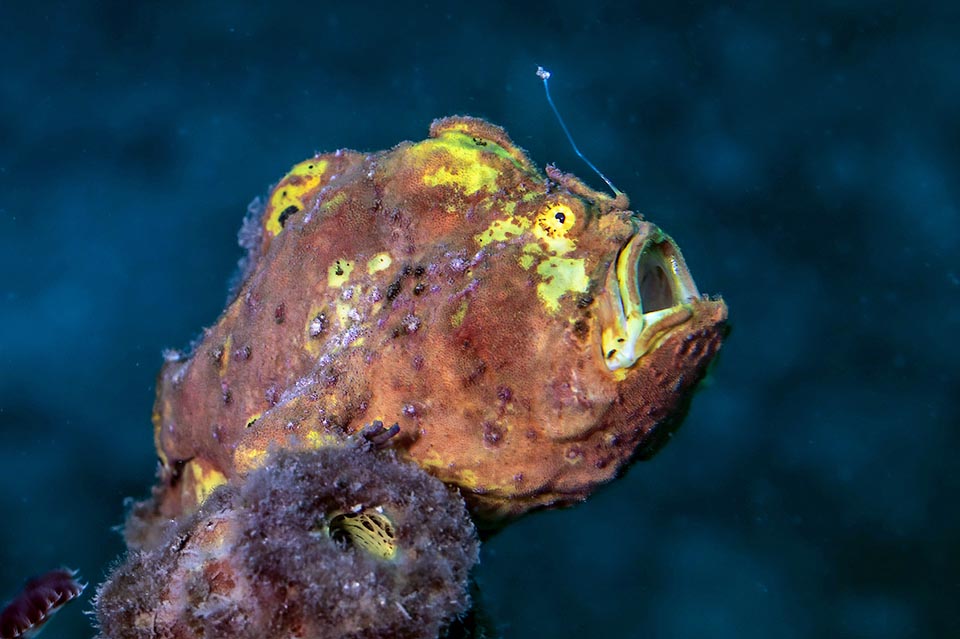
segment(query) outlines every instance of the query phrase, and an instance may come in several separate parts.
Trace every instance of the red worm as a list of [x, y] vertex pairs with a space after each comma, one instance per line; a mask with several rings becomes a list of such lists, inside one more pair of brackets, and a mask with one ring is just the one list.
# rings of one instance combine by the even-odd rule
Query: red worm
[[42, 625], [61, 607], [79, 596], [86, 586], [75, 579], [76, 571], [60, 569], [43, 574], [28, 581], [21, 592], [0, 612], [0, 639], [17, 639], [34, 636]]

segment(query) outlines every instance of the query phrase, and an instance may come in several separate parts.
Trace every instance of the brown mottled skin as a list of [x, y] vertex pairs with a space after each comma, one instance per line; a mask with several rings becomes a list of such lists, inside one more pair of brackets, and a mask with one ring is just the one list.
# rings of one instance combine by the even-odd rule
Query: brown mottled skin
[[[534, 508], [574, 503], [617, 474], [631, 459], [652, 449], [676, 426], [724, 335], [727, 306], [720, 300], [696, 296], [667, 321], [648, 352], [615, 375], [604, 361], [600, 334], [610, 321], [611, 276], [619, 253], [632, 238], [660, 231], [626, 209], [626, 197], [611, 199], [552, 169], [547, 180], [499, 128], [469, 117], [434, 121], [429, 140], [371, 154], [346, 151], [315, 156], [327, 166], [315, 185], [290, 175], [276, 187], [263, 215], [262, 239], [238, 294], [188, 358], [168, 361], [161, 370], [154, 422], [162, 465], [157, 500], [161, 515], [173, 518], [196, 510], [202, 476], [235, 480], [263, 461], [268, 449], [334, 445], [378, 419], [401, 427], [391, 443], [402, 454], [461, 491], [478, 521], [491, 525]], [[556, 264], [550, 258], [576, 260], [588, 280], [553, 293], [553, 306], [541, 294]], [[560, 251], [532, 231], [545, 213], [560, 221], [554, 210], [572, 211], [574, 223], [562, 233], [576, 244]], [[307, 189], [275, 230], [281, 189]], [[496, 221], [508, 218], [521, 230], [482, 237]], [[389, 266], [372, 273], [369, 265], [381, 254], [389, 254]], [[336, 260], [353, 263], [350, 273], [337, 268]], [[349, 277], [332, 286], [331, 274]]]

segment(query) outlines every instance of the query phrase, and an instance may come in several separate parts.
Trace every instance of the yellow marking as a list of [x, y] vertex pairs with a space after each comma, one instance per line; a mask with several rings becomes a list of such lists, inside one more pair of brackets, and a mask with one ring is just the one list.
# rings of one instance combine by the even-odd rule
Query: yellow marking
[[463, 321], [468, 308], [468, 302], [466, 299], [462, 299], [458, 308], [451, 317], [451, 326], [455, 328], [459, 327]]
[[388, 268], [392, 264], [392, 259], [389, 253], [384, 252], [376, 255], [367, 262], [367, 270], [369, 275], [373, 275]]
[[425, 174], [423, 180], [426, 185], [432, 187], [444, 185], [457, 185], [461, 187], [466, 195], [471, 195], [483, 189], [489, 192], [495, 191], [498, 171], [494, 168], [479, 162], [473, 162], [450, 170], [445, 167], [441, 167], [431, 174]]
[[491, 155], [509, 161], [521, 170], [526, 171], [524, 165], [508, 151], [493, 141], [484, 140], [485, 144], [479, 146], [472, 136], [460, 131], [446, 130], [438, 137], [414, 144], [407, 151], [408, 156], [426, 163], [432, 156], [445, 151], [450, 160], [430, 174], [424, 174], [423, 181], [426, 186], [459, 185], [467, 195], [483, 190], [494, 193], [498, 188], [496, 182], [500, 172], [491, 162]]
[[457, 482], [460, 487], [469, 490], [473, 490], [478, 487], [479, 483], [476, 473], [473, 471], [464, 469], [457, 473]]
[[554, 313], [559, 310], [560, 304], [559, 300], [565, 294], [573, 292], [585, 292], [589, 285], [589, 279], [586, 274], [583, 259], [548, 257], [537, 266], [537, 273], [544, 279], [537, 286], [538, 295], [548, 310]]
[[547, 207], [537, 215], [533, 225], [533, 234], [545, 244], [550, 251], [558, 255], [562, 255], [569, 252], [575, 248], [575, 242], [567, 236], [568, 231], [574, 227], [576, 217], [570, 207], [564, 204], [554, 204]]
[[438, 469], [443, 468], [446, 464], [436, 450], [430, 450], [423, 459], [418, 460], [418, 464], [425, 469]]
[[328, 286], [332, 288], [338, 288], [347, 282], [355, 265], [354, 263], [345, 259], [337, 259], [332, 263], [328, 269]]
[[349, 314], [352, 309], [352, 306], [342, 301], [337, 301], [335, 304], [336, 313], [339, 324], [341, 328], [347, 328], [349, 324]]
[[266, 449], [250, 448], [239, 448], [235, 454], [234, 459], [234, 465], [238, 473], [244, 474], [263, 465], [267, 454]]
[[250, 416], [246, 421], [245, 428], [251, 428], [255, 423], [263, 414], [259, 412]]
[[195, 460], [188, 463], [184, 471], [187, 475], [186, 485], [192, 484], [194, 492], [195, 501], [198, 506], [203, 504], [204, 502], [215, 489], [227, 482], [226, 477], [221, 473], [215, 469], [211, 468], [206, 470]]
[[531, 223], [529, 219], [522, 217], [512, 217], [494, 220], [486, 230], [474, 236], [475, 241], [482, 247], [494, 241], [504, 241], [513, 236], [519, 236], [523, 234], [525, 230], [530, 227]]
[[326, 211], [339, 206], [342, 202], [346, 200], [346, 193], [341, 191], [330, 197], [324, 200], [320, 206], [321, 209]]
[[537, 242], [531, 242], [523, 246], [522, 254], [518, 259], [520, 266], [526, 270], [527, 270], [531, 267], [538, 257], [543, 255], [543, 250]]
[[394, 526], [387, 517], [374, 511], [366, 510], [357, 513], [351, 512], [338, 514], [330, 520], [329, 529], [331, 536], [341, 536], [347, 538], [349, 542], [381, 560], [392, 560], [396, 555], [398, 551]]
[[342, 439], [339, 438], [331, 434], [317, 431], [308, 431], [304, 437], [304, 441], [307, 446], [311, 448], [316, 449], [333, 446], [337, 446], [342, 444]]
[[279, 234], [283, 228], [280, 222], [280, 217], [290, 206], [294, 206], [299, 210], [305, 209], [304, 196], [318, 186], [328, 165], [327, 160], [310, 159], [295, 165], [291, 170], [280, 182], [269, 197], [267, 208], [268, 212], [265, 225], [268, 232], [275, 236]]
[[222, 348], [221, 363], [219, 374], [222, 379], [226, 373], [230, 360], [232, 348], [232, 335], [228, 335]]

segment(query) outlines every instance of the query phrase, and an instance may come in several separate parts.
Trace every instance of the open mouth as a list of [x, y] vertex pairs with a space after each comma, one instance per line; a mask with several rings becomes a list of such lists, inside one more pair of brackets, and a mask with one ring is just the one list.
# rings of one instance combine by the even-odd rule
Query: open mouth
[[607, 280], [608, 305], [601, 341], [604, 360], [609, 370], [613, 371], [630, 367], [671, 331], [692, 317], [691, 303], [700, 296], [679, 250], [673, 240], [654, 225], [647, 223], [647, 232], [638, 232], [619, 252], [615, 265], [608, 271]]

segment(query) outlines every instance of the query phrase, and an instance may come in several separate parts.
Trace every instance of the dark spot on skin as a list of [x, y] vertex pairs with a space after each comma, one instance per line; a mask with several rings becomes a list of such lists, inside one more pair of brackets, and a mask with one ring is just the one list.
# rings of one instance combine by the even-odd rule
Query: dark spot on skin
[[275, 309], [274, 317], [276, 324], [282, 324], [285, 319], [285, 305], [282, 301]]
[[227, 383], [225, 381], [221, 381], [221, 397], [224, 404], [226, 405], [230, 403], [232, 398], [232, 394]]
[[405, 265], [402, 269], [400, 273], [400, 277], [402, 278], [409, 277], [413, 271], [413, 270], [409, 265]]
[[500, 444], [504, 435], [503, 429], [499, 427], [495, 424], [490, 422], [484, 422], [483, 427], [483, 438], [486, 443], [493, 446], [496, 446]]
[[278, 221], [282, 228], [284, 227], [287, 220], [290, 216], [296, 213], [301, 209], [294, 205], [290, 205], [283, 210], [280, 215]]
[[339, 260], [338, 259], [335, 263], [335, 275], [339, 276], [343, 276], [344, 272]]
[[574, 446], [567, 450], [566, 455], [567, 459], [575, 460], [584, 456], [583, 451], [578, 447]]
[[482, 139], [483, 138], [472, 137], [472, 140], [476, 146], [487, 146], [487, 141]]
[[499, 386], [497, 389], [497, 396], [499, 400], [503, 402], [507, 402], [511, 400], [513, 396], [513, 393], [511, 388], [504, 386]]
[[574, 322], [573, 327], [574, 334], [579, 338], [582, 339], [586, 337], [588, 333], [588, 327], [586, 321], [579, 319]]
[[425, 272], [425, 270], [423, 266], [417, 266], [414, 270], [414, 276], [417, 277], [422, 277]]
[[425, 289], [425, 287], [422, 283], [418, 283], [413, 289], [413, 293], [415, 296], [419, 296]]
[[248, 345], [238, 349], [234, 353], [235, 357], [241, 360], [249, 360], [252, 354], [252, 347]]
[[424, 362], [424, 358], [420, 355], [416, 355], [412, 361], [412, 367], [416, 370], [421, 370], [423, 366]]
[[594, 465], [597, 469], [601, 469], [605, 468], [608, 464], [610, 460], [602, 459], [597, 459], [594, 464]]
[[173, 461], [170, 467], [170, 471], [169, 484], [172, 486], [176, 485], [182, 477], [186, 464], [192, 460], [192, 457], [186, 459], [174, 460]]
[[594, 299], [591, 295], [587, 294], [580, 294], [577, 299], [577, 308], [587, 308], [593, 303]]
[[388, 300], [392, 300], [397, 297], [401, 289], [402, 279], [399, 279], [389, 285], [386, 290], [386, 297]]
[[403, 327], [396, 327], [392, 330], [391, 335], [392, 338], [397, 338], [407, 333]]
[[555, 219], [559, 221], [562, 225], [565, 221], [565, 216], [563, 212], [556, 212], [555, 217]]
[[608, 359], [613, 357], [617, 352], [617, 349], [611, 349], [606, 355], [606, 356]]

